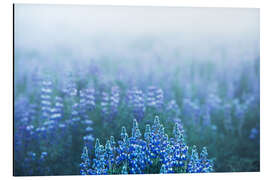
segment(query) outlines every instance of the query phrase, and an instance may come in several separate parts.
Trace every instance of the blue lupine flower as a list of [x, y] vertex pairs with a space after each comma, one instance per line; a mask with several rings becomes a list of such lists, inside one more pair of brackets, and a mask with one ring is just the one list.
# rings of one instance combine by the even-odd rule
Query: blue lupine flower
[[187, 172], [192, 173], [197, 173], [201, 172], [201, 166], [198, 153], [195, 145], [194, 144], [192, 150], [191, 154], [187, 168]]
[[80, 104], [81, 108], [82, 108], [86, 111], [93, 110], [95, 106], [95, 98], [94, 93], [95, 95], [95, 90], [92, 88], [87, 88], [89, 89], [84, 89], [80, 91]]
[[79, 106], [79, 104], [75, 103], [72, 105], [71, 112], [71, 116], [70, 123], [72, 124], [80, 121], [81, 119], [79, 115], [79, 109], [80, 111]]
[[73, 97], [77, 96], [78, 91], [76, 85], [76, 84], [72, 76], [72, 74], [68, 74], [67, 76], [69, 76], [65, 78], [68, 80], [64, 82], [64, 87], [62, 89], [63, 93], [69, 97]]
[[145, 173], [146, 169], [152, 165], [154, 161], [161, 164], [160, 173], [189, 172], [193, 173], [202, 172], [213, 172], [213, 162], [207, 158], [207, 151], [204, 147], [199, 157], [195, 146], [194, 145], [190, 157], [188, 154], [188, 147], [185, 143], [184, 136], [179, 124], [176, 123], [173, 132], [174, 138], [169, 139], [168, 135], [166, 134], [163, 126], [160, 122], [158, 116], [156, 116], [152, 127], [147, 123], [144, 135], [145, 140], [141, 139], [141, 134], [138, 123], [135, 119], [133, 121], [132, 134], [129, 138], [125, 127], [122, 127], [121, 134], [121, 139], [123, 140], [118, 141], [118, 147], [112, 135], [109, 140], [106, 141], [105, 147], [99, 143], [99, 139], [96, 140], [95, 149], [95, 156], [92, 167], [86, 170], [92, 174], [102, 174], [115, 173], [115, 168], [122, 168], [121, 173], [126, 174], [136, 174]]
[[114, 150], [112, 146], [111, 145], [111, 141], [109, 140], [107, 140], [105, 147], [105, 157], [107, 161], [106, 163], [109, 170], [110, 171], [112, 171], [115, 160], [114, 154]]
[[110, 94], [109, 94], [105, 92], [102, 93], [101, 106], [101, 108], [104, 118], [111, 120], [115, 117], [118, 111], [118, 107], [120, 102], [120, 95], [119, 88], [117, 86], [113, 86], [111, 89], [111, 90]]
[[49, 80], [44, 80], [42, 81], [41, 94], [41, 103], [42, 117], [44, 120], [45, 121], [49, 120], [51, 111], [51, 100], [52, 96], [51, 98], [52, 92], [52, 82]]
[[103, 145], [100, 145], [98, 138], [96, 141], [95, 150], [95, 158], [93, 159], [92, 170], [90, 170], [90, 173], [93, 174], [99, 175], [103, 174], [107, 174], [108, 172], [107, 160], [105, 158], [106, 153], [105, 155], [105, 149]]
[[94, 141], [94, 137], [90, 134], [85, 136], [84, 135], [83, 140], [86, 142], [90, 142]]
[[147, 105], [150, 107], [161, 108], [161, 107], [163, 104], [164, 95], [163, 94], [163, 90], [159, 88], [157, 88], [154, 86], [149, 86], [147, 89]]
[[119, 88], [117, 86], [113, 86], [111, 89], [110, 104], [111, 112], [111, 116], [115, 116], [118, 111], [118, 107], [120, 100], [120, 95]]
[[63, 109], [64, 107], [63, 103], [63, 99], [60, 97], [56, 96], [55, 99], [55, 103], [52, 109], [51, 108], [51, 113], [50, 120], [54, 121], [55, 123], [59, 123], [63, 117], [62, 118], [63, 114]]
[[132, 112], [135, 118], [139, 121], [141, 121], [144, 115], [145, 111], [145, 107], [144, 96], [142, 91], [136, 88], [132, 88], [134, 89], [129, 90], [128, 95], [128, 105], [132, 110]]
[[103, 92], [102, 95], [101, 103], [100, 106], [101, 104], [101, 109], [104, 116], [107, 117], [109, 114], [110, 103], [108, 102], [110, 101], [109, 94], [105, 92]]
[[90, 160], [88, 154], [88, 150], [86, 146], [84, 146], [82, 156], [81, 154], [82, 163], [80, 165], [80, 170], [81, 168], [80, 173], [82, 175], [88, 175], [91, 173], [89, 172], [90, 166]]
[[188, 153], [188, 147], [185, 143], [184, 136], [182, 131], [180, 127], [179, 128], [179, 124], [175, 124], [174, 131], [173, 129], [174, 137], [174, 141], [171, 143], [174, 144], [175, 149], [174, 154], [174, 158], [175, 162], [174, 166], [177, 167], [182, 167], [184, 166], [187, 159]]
[[213, 162], [211, 160], [207, 159], [208, 154], [207, 151], [206, 147], [203, 147], [203, 148], [200, 154], [200, 171], [205, 173], [209, 172], [213, 172]]

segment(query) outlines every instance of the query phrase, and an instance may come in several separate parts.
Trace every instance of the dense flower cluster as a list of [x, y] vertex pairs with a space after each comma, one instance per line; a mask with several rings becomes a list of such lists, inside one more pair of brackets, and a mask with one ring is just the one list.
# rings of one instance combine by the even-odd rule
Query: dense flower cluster
[[118, 147], [116, 144], [112, 136], [106, 143], [105, 147], [99, 143], [99, 139], [96, 140], [95, 153], [91, 166], [86, 146], [84, 146], [82, 155], [81, 172], [82, 175], [88, 175], [93, 174], [97, 175], [104, 174], [134, 174], [151, 173], [150, 167], [158, 168], [160, 173], [173, 173], [188, 172], [192, 173], [207, 172], [213, 172], [213, 161], [207, 158], [208, 154], [205, 146], [202, 151], [199, 157], [195, 146], [193, 146], [192, 151], [190, 155], [181, 130], [178, 124], [175, 124], [173, 131], [174, 138], [169, 138], [165, 131], [163, 126], [160, 122], [158, 116], [156, 116], [152, 127], [147, 123], [144, 135], [142, 140], [142, 135], [136, 120], [133, 121], [132, 134], [129, 138], [125, 127], [122, 128], [121, 135], [121, 140], [118, 141]]
[[[81, 174], [115, 174], [150, 173], [209, 172], [213, 171], [213, 163], [207, 157], [207, 151], [202, 146], [207, 145], [211, 153], [215, 154], [217, 160], [215, 164], [215, 171], [230, 170], [238, 166], [237, 170], [258, 168], [259, 158], [260, 129], [259, 124], [259, 100], [258, 88], [250, 86], [244, 91], [235, 83], [228, 86], [229, 81], [221, 82], [222, 86], [210, 84], [208, 88], [201, 88], [201, 81], [191, 83], [181, 80], [180, 76], [174, 81], [182, 83], [166, 86], [168, 82], [160, 83], [158, 78], [151, 82], [147, 79], [136, 82], [121, 80], [108, 83], [100, 78], [93, 77], [86, 72], [81, 72], [72, 72], [74, 76], [63, 77], [61, 73], [53, 75], [42, 74], [33, 82], [22, 84], [18, 81], [20, 85], [16, 89], [14, 106], [14, 158], [16, 162], [16, 175], [30, 175], [79, 174], [78, 165], [81, 160], [79, 155], [83, 146], [87, 148], [90, 154], [84, 149], [84, 153]], [[244, 162], [227, 165], [223, 159], [233, 162], [231, 154], [240, 157], [248, 157], [251, 163], [244, 168], [240, 167]], [[188, 148], [186, 142], [197, 145], [202, 151], [198, 152], [197, 148]], [[243, 153], [242, 149], [247, 149], [250, 154]], [[223, 92], [223, 86], [231, 92]], [[112, 137], [120, 131], [122, 135]], [[152, 120], [157, 115], [152, 126], [150, 126]], [[111, 137], [105, 142], [103, 137]], [[168, 132], [164, 130], [170, 129], [173, 131]], [[226, 152], [232, 153], [223, 153], [223, 147]], [[137, 119], [132, 124], [132, 119]], [[148, 86], [153, 83], [156, 86]], [[143, 130], [141, 126], [147, 126]], [[96, 149], [95, 154], [92, 149]], [[52, 171], [47, 171], [47, 167]]]

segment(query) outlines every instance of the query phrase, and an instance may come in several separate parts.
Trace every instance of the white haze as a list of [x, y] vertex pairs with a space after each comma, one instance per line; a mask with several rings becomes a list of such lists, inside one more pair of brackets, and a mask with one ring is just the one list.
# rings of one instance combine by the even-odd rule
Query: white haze
[[103, 6], [39, 5], [31, 5], [15, 4], [15, 50], [21, 54], [28, 52], [35, 52], [41, 56], [56, 60], [56, 54], [64, 55], [66, 52], [70, 58], [78, 60], [97, 59], [107, 56], [129, 60], [145, 60], [159, 58], [167, 60], [176, 58], [189, 60], [190, 59], [221, 61], [228, 60], [253, 60], [259, 56], [259, 9], [221, 8], [183, 8], [161, 7], [131, 7]]

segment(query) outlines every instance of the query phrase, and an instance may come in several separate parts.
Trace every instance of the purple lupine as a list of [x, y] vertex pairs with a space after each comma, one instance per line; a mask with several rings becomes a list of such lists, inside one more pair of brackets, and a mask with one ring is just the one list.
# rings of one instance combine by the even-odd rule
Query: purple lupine
[[84, 146], [82, 155], [81, 156], [82, 161], [83, 161], [80, 165], [81, 171], [80, 169], [80, 174], [83, 175], [90, 175], [89, 168], [90, 170], [91, 164], [90, 166], [90, 161], [88, 153], [88, 150], [86, 146]]
[[73, 124], [79, 122], [81, 119], [79, 113], [80, 107], [79, 109], [79, 104], [75, 103], [74, 103], [71, 108], [71, 118], [69, 122], [71, 124]]
[[51, 112], [51, 108], [52, 104], [51, 105], [52, 97], [52, 80], [51, 82], [48, 78], [47, 80], [43, 80], [42, 82], [41, 93], [41, 105], [42, 117], [43, 121], [49, 121]]
[[51, 121], [55, 122], [54, 123], [59, 125], [61, 120], [62, 120], [63, 116], [63, 110], [64, 106], [63, 103], [63, 99], [61, 97], [57, 96], [55, 97], [55, 101], [54, 105], [51, 110], [51, 118], [50, 116]]
[[157, 88], [154, 86], [149, 86], [147, 89], [147, 106], [157, 108], [161, 108], [163, 104], [164, 96], [163, 90], [159, 88]]
[[35, 121], [38, 115], [38, 105], [34, 103], [31, 103], [29, 106], [29, 118], [31, 122]]
[[174, 167], [179, 168], [179, 167], [183, 167], [185, 164], [186, 159], [187, 161], [188, 151], [188, 147], [185, 143], [184, 136], [184, 131], [182, 129], [182, 125], [178, 123], [178, 124], [176, 123], [173, 131], [174, 137], [173, 141], [171, 143], [174, 147], [174, 154], [173, 152], [174, 159], [173, 164], [174, 162]]
[[70, 74], [69, 77], [66, 77], [66, 81], [64, 83], [64, 88], [63, 86], [62, 91], [66, 96], [71, 97], [77, 96], [78, 91], [77, 88], [76, 84], [72, 77], [71, 76]]
[[[85, 168], [88, 164], [83, 157], [83, 162], [81, 165], [81, 174], [110, 174], [119, 173], [119, 170], [115, 171], [118, 167], [122, 167], [121, 173], [128, 174], [135, 174], [143, 173], [152, 165], [153, 161], [161, 165], [160, 173], [188, 172], [192, 173], [207, 172], [213, 172], [213, 164], [211, 160], [207, 159], [207, 151], [204, 147], [199, 157], [195, 146], [193, 147], [191, 156], [188, 155], [188, 147], [185, 143], [183, 134], [177, 124], [175, 125], [173, 133], [175, 137], [169, 139], [167, 133], [166, 135], [162, 124], [160, 124], [158, 115], [156, 116], [152, 128], [147, 123], [144, 138], [145, 140], [141, 139], [141, 133], [137, 121], [133, 120], [132, 134], [129, 138], [125, 127], [122, 127], [121, 135], [121, 139], [118, 143], [118, 148], [112, 136], [106, 143], [105, 147], [99, 143], [98, 139], [96, 140], [95, 151], [95, 156], [93, 160], [93, 164], [91, 168]], [[84, 152], [84, 158], [87, 157]]]
[[105, 149], [103, 145], [100, 145], [99, 140], [100, 139], [96, 139], [95, 150], [95, 158], [93, 159], [92, 168], [89, 172], [91, 173], [89, 174], [97, 175], [108, 174], [108, 170], [107, 163], [105, 157]]
[[183, 121], [179, 118], [175, 118], [173, 119], [174, 123], [175, 124], [176, 124], [181, 133], [184, 134], [184, 128], [182, 122]]
[[94, 109], [95, 107], [95, 98], [94, 93], [95, 95], [95, 90], [92, 88], [88, 88], [86, 89], [80, 90], [80, 107], [85, 111], [90, 111]]
[[101, 105], [101, 110], [104, 116], [107, 117], [109, 115], [110, 101], [109, 94], [105, 92], [102, 92], [102, 97], [100, 105]]
[[120, 102], [120, 95], [119, 88], [117, 86], [113, 86], [111, 89], [111, 90], [110, 94], [105, 92], [102, 92], [101, 107], [102, 112], [105, 119], [107, 119], [112, 120], [116, 115], [118, 111], [118, 107]]
[[200, 161], [196, 146], [194, 145], [193, 145], [191, 154], [187, 168], [187, 172], [190, 173], [197, 173], [201, 172], [200, 169], [201, 168], [200, 165]]
[[205, 147], [204, 146], [200, 154], [200, 172], [206, 173], [211, 172], [213, 172], [214, 168], [213, 170], [213, 161], [208, 159], [207, 157], [208, 155], [207, 148]]
[[128, 95], [128, 105], [132, 110], [134, 117], [139, 121], [141, 121], [143, 119], [145, 111], [145, 107], [144, 96], [142, 91], [136, 88], [132, 88], [134, 89], [129, 90]]
[[110, 104], [110, 106], [111, 116], [115, 116], [118, 111], [118, 107], [120, 100], [120, 95], [119, 88], [117, 86], [113, 86], [111, 89]]
[[82, 121], [86, 128], [85, 129], [85, 134], [86, 134], [83, 138], [84, 141], [86, 146], [90, 148], [92, 148], [92, 144], [94, 140], [92, 133], [93, 128], [91, 127], [92, 123], [92, 122], [90, 119], [88, 112], [91, 111], [95, 108], [95, 98], [94, 93], [95, 93], [94, 89], [90, 88], [86, 89], [84, 89], [80, 91], [80, 99], [79, 104], [80, 108], [79, 112], [81, 117], [83, 118]]

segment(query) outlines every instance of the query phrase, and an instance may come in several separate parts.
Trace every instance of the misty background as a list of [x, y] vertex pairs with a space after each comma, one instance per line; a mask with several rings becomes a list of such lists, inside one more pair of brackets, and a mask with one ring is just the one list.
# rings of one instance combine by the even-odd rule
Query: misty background
[[165, 79], [176, 76], [173, 72], [180, 71], [178, 75], [185, 79], [197, 72], [198, 77], [202, 77], [200, 71], [201, 67], [194, 70], [191, 66], [210, 63], [214, 66], [215, 72], [209, 75], [230, 79], [234, 79], [234, 74], [249, 68], [254, 64], [259, 64], [259, 9], [235, 8], [200, 8], [154, 7], [96, 6], [70, 5], [31, 5], [15, 4], [15, 79], [31, 72], [44, 69], [51, 72], [74, 71], [79, 74], [85, 67], [97, 69], [104, 77], [99, 76], [99, 80], [107, 83], [111, 77], [117, 76], [118, 80], [128, 77], [127, 82], [145, 79], [144, 81], [156, 79]]
[[161, 7], [129, 7], [107, 6], [35, 5], [29, 5], [15, 4], [15, 46], [16, 50], [26, 52], [37, 52], [50, 59], [50, 54], [64, 54], [66, 50], [70, 56], [83, 59], [96, 58], [108, 54], [124, 58], [138, 58], [149, 59], [153, 52], [163, 58], [179, 55], [182, 57], [191, 57], [197, 59], [220, 60], [223, 52], [230, 58], [236, 59], [251, 59], [259, 53], [259, 9], [217, 8], [183, 8]]

